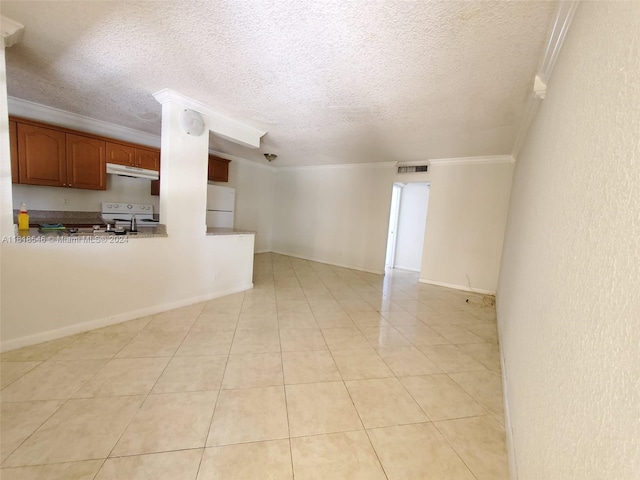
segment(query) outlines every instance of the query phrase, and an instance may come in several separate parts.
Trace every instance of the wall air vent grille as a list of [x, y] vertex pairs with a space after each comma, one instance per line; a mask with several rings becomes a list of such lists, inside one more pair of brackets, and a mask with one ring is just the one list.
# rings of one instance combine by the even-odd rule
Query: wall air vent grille
[[428, 172], [428, 167], [427, 163], [422, 165], [399, 165], [397, 168], [397, 172], [398, 174], [405, 173]]

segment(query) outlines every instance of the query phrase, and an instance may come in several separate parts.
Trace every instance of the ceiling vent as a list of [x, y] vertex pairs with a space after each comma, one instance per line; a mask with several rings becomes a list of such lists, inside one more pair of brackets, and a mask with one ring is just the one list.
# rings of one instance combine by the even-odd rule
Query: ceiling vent
[[399, 174], [428, 172], [428, 162], [423, 161], [421, 162], [405, 162], [397, 164], [397, 173]]

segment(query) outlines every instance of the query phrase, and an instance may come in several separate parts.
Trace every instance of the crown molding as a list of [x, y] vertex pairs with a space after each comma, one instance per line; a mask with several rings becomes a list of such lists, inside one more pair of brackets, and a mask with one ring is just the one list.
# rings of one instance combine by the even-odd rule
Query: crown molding
[[158, 136], [77, 114], [14, 97], [8, 96], [8, 108], [10, 115], [26, 118], [103, 136], [156, 148], [160, 147], [161, 140]]
[[24, 25], [5, 16], [0, 16], [0, 26], [1, 34], [3, 39], [4, 47], [7, 48], [12, 46], [21, 41], [24, 30]]
[[554, 18], [553, 27], [537, 74], [534, 78], [534, 84], [532, 93], [528, 97], [526, 109], [521, 121], [513, 148], [512, 155], [515, 159], [519, 154], [526, 139], [530, 127], [536, 115], [540, 102], [546, 97], [547, 87], [554, 67], [561, 50], [564, 40], [576, 11], [581, 0], [559, 1]]
[[451, 158], [433, 159], [429, 160], [430, 166], [446, 166], [469, 165], [475, 165], [498, 164], [508, 163], [512, 164], [516, 162], [511, 155], [496, 155], [494, 156], [461, 157], [455, 158]]
[[425, 160], [409, 161], [400, 161], [396, 162], [396, 166], [414, 166], [427, 165], [431, 164], [429, 159], [423, 159]]
[[277, 166], [273, 167], [278, 171], [301, 170], [321, 170], [342, 169], [357, 168], [361, 169], [368, 168], [372, 169], [381, 168], [394, 168], [397, 162], [367, 162], [365, 163], [335, 164], [317, 165], [289, 166]]
[[538, 74], [545, 84], [549, 81], [551, 75], [570, 25], [580, 2], [579, 0], [573, 0], [569, 1], [560, 1], [556, 10], [552, 32], [551, 32]]
[[181, 94], [173, 90], [167, 88], [159, 91], [153, 94], [154, 97], [161, 105], [169, 102], [178, 104], [186, 108], [197, 111], [209, 117], [208, 128], [214, 133], [230, 141], [252, 148], [260, 148], [260, 140], [267, 132], [256, 128], [224, 115], [218, 112], [201, 102]]

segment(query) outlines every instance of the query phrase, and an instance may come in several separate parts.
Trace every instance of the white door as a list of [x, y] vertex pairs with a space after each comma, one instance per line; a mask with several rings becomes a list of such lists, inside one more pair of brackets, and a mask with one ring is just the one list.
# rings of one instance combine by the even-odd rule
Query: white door
[[393, 186], [391, 203], [388, 236], [385, 264], [385, 268], [393, 268], [395, 261], [395, 255], [397, 236], [398, 218], [402, 188], [403, 184], [394, 184]]
[[425, 182], [412, 182], [406, 184], [402, 190], [396, 233], [396, 243], [393, 268], [416, 272], [420, 272], [421, 268], [424, 244], [430, 185]]

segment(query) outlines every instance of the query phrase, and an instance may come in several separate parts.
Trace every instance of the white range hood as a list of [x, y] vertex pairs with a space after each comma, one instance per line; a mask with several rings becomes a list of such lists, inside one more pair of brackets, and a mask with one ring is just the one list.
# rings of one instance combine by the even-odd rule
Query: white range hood
[[159, 172], [152, 170], [146, 169], [130, 166], [118, 165], [120, 164], [106, 163], [106, 173], [138, 178], [142, 178], [152, 180], [159, 180]]

